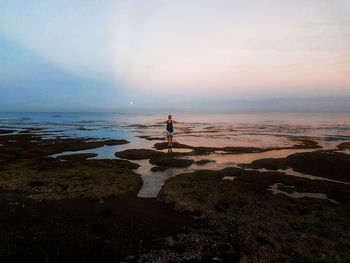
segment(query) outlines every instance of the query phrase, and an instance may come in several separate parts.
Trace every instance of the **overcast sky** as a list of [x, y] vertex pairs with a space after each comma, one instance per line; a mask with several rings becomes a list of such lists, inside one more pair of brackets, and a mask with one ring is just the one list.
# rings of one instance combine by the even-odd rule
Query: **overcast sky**
[[[243, 110], [254, 104], [264, 107], [281, 99], [286, 102], [296, 100], [315, 103], [315, 109], [325, 105], [323, 98], [317, 106], [318, 97], [331, 98], [340, 110], [347, 105], [346, 98], [350, 97], [350, 0], [297, 0], [289, 1], [255, 0], [236, 1], [232, 0], [193, 1], [189, 0], [112, 1], [64, 1], [16, 1], [0, 0], [0, 110], [104, 110], [159, 109], [163, 107], [197, 109], [208, 106], [229, 111], [232, 104]], [[289, 107], [278, 103], [276, 110], [285, 110]]]

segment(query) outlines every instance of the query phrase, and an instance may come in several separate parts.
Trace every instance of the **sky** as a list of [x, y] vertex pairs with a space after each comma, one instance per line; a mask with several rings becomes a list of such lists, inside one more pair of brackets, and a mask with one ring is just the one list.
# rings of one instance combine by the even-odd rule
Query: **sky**
[[0, 0], [0, 111], [111, 111], [181, 109], [236, 111], [257, 110], [293, 111], [302, 109], [320, 111], [350, 111], [350, 0], [295, 0], [291, 1], [253, 0], [238, 1], [232, 0], [148, 0], [94, 0], [58, 1], [38, 0], [18, 1]]

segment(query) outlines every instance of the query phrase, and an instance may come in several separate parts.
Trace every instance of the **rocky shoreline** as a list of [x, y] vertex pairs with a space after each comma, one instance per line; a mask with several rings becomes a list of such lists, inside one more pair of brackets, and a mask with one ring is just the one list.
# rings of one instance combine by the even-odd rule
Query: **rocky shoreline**
[[[307, 179], [286, 174], [282, 171], [290, 167], [295, 171], [320, 177], [349, 182], [350, 154], [338, 151], [348, 149], [348, 142], [343, 143], [335, 150], [319, 150], [320, 146], [314, 141], [298, 138], [294, 146], [285, 148], [225, 147], [199, 147], [176, 143], [173, 148], [193, 150], [188, 152], [162, 152], [166, 147], [166, 143], [155, 143], [154, 149], [131, 149], [120, 151], [115, 154], [118, 159], [93, 159], [97, 154], [85, 153], [61, 155], [55, 158], [49, 156], [63, 152], [92, 149], [106, 145], [119, 145], [129, 143], [124, 140], [98, 140], [91, 138], [43, 138], [39, 130], [28, 129], [23, 132], [13, 134], [12, 129], [0, 130], [0, 202], [3, 208], [0, 213], [0, 260], [6, 262], [18, 262], [29, 259], [39, 262], [81, 262], [102, 260], [110, 262], [335, 262], [346, 262], [349, 257], [350, 245], [350, 185], [328, 181]], [[312, 152], [299, 153], [283, 158], [260, 159], [244, 165], [217, 170], [201, 170], [177, 175], [167, 180], [158, 195], [157, 199], [136, 197], [143, 183], [140, 175], [134, 172], [140, 166], [131, 160], [149, 160], [153, 171], [162, 171], [172, 168], [186, 168], [193, 164], [204, 165], [211, 163], [210, 158], [194, 162], [191, 157], [204, 155], [219, 151], [229, 154], [256, 153], [279, 149], [316, 149]], [[289, 197], [290, 193], [320, 193], [327, 198]], [[270, 186], [274, 186], [280, 191], [275, 194]], [[146, 140], [154, 140], [144, 135]]]

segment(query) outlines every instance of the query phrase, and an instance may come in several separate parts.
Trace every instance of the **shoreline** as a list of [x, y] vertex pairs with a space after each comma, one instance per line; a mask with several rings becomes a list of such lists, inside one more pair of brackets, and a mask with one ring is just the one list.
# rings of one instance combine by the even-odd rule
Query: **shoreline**
[[[280, 147], [286, 156], [278, 156], [278, 150], [247, 147], [202, 147], [180, 144], [176, 144], [172, 153], [164, 152], [164, 144], [151, 140], [149, 149], [129, 148], [135, 145], [124, 140], [97, 140], [93, 138], [66, 138], [60, 137], [45, 139], [42, 130], [36, 128], [29, 132], [0, 135], [0, 203], [3, 209], [0, 213], [0, 259], [19, 262], [29, 258], [36, 261], [88, 261], [143, 262], [210, 262], [217, 259], [221, 262], [292, 261], [297, 258], [306, 261], [320, 261], [325, 253], [331, 259], [346, 259], [345, 247], [350, 247], [350, 186], [326, 180], [331, 177], [348, 181], [346, 176], [350, 155], [340, 151], [347, 151], [350, 143], [344, 142], [332, 150], [324, 150], [314, 141], [302, 139], [292, 148]], [[137, 197], [146, 175], [153, 180], [162, 177], [165, 182], [156, 198]], [[98, 159], [97, 149], [105, 148], [106, 144], [111, 150], [119, 148], [115, 155], [124, 159]], [[300, 173], [306, 173], [325, 180], [314, 180], [286, 174], [290, 166]], [[239, 169], [233, 161], [235, 156], [254, 155], [256, 159], [244, 162]], [[314, 246], [315, 242], [320, 246], [318, 251]], [[184, 148], [192, 151], [175, 151]], [[300, 235], [305, 237], [301, 240], [296, 239]]]

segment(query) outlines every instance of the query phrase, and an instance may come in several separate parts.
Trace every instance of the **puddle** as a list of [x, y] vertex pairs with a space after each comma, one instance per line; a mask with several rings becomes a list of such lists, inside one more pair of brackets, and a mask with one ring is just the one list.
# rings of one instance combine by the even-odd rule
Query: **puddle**
[[[263, 168], [256, 169], [250, 168], [245, 168], [245, 170], [252, 170], [262, 172], [277, 172], [284, 173], [288, 175], [305, 178], [312, 180], [317, 180], [326, 181], [343, 184], [348, 185], [350, 185], [350, 183], [336, 180], [328, 179], [329, 178], [315, 176], [301, 173], [295, 171], [291, 168], [285, 169], [286, 170], [281, 169], [275, 170], [270, 170]], [[234, 167], [240, 168], [242, 168], [238, 166], [236, 166]]]
[[324, 199], [328, 200], [333, 203], [339, 204], [340, 203], [332, 199], [329, 199], [326, 194], [320, 193], [306, 193], [294, 192], [290, 194], [290, 193], [278, 189], [278, 186], [283, 186], [287, 187], [294, 188], [294, 186], [285, 186], [284, 184], [280, 183], [275, 183], [268, 188], [268, 190], [272, 191], [274, 195], [279, 194], [283, 194], [292, 198], [301, 198], [305, 197], [312, 198], [320, 199]]
[[229, 163], [244, 164], [248, 164], [256, 160], [266, 158], [284, 158], [288, 156], [296, 153], [307, 152], [312, 152], [316, 150], [314, 149], [285, 149], [281, 150], [273, 150], [265, 152], [259, 153], [255, 153], [233, 154], [229, 154], [225, 152], [222, 152], [222, 153], [218, 151], [212, 154], [206, 155], [194, 156], [190, 158], [194, 160], [197, 161], [202, 159], [206, 159], [215, 160], [217, 164], [218, 163]]
[[[152, 172], [151, 169], [154, 165], [149, 164], [149, 160], [133, 160], [131, 161], [140, 165], [140, 167], [134, 171], [142, 176], [143, 185], [137, 196], [139, 197], [152, 198], [156, 197], [166, 180], [181, 173], [188, 173], [200, 170], [218, 170], [230, 167], [238, 167], [237, 164], [246, 163], [250, 163], [255, 160], [265, 158], [283, 158], [295, 153], [304, 152], [311, 152], [316, 150], [314, 149], [285, 149], [283, 150], [276, 150], [260, 153], [230, 154], [217, 152], [208, 155], [190, 156], [183, 157], [183, 158], [198, 161], [204, 159], [209, 159], [215, 161], [200, 165], [195, 163], [186, 168], [172, 168], [162, 171]], [[142, 149], [140, 148], [152, 149], [154, 142], [141, 139], [136, 139], [136, 140], [128, 144], [112, 146], [105, 146], [97, 148], [78, 151], [69, 151], [49, 156], [52, 157], [57, 157], [63, 155], [86, 153], [94, 153], [98, 155], [90, 159], [119, 159], [115, 156], [115, 152], [131, 149]], [[307, 178], [313, 180], [319, 180], [328, 181], [350, 185], [350, 183], [299, 173], [291, 169], [287, 169], [285, 170], [277, 170], [289, 175]], [[173, 152], [192, 152], [192, 149], [182, 148], [172, 148]], [[222, 179], [226, 180], [234, 180], [234, 177], [227, 176]], [[257, 169], [258, 171], [265, 172], [271, 172], [270, 170], [262, 169]], [[161, 151], [164, 152], [168, 152], [168, 148]]]
[[350, 154], [350, 149], [345, 149], [347, 150], [339, 150], [335, 152], [341, 153]]
[[118, 151], [118, 146], [106, 146], [105, 144], [105, 146], [97, 148], [84, 150], [76, 151], [68, 151], [48, 156], [48, 157], [52, 157], [56, 158], [63, 155], [79, 154], [84, 153], [92, 153], [97, 154], [97, 156], [92, 158], [87, 158], [90, 159], [116, 159], [115, 152]]
[[[307, 178], [313, 180], [319, 180], [332, 182], [339, 183], [343, 184], [350, 185], [350, 183], [336, 180], [334, 180], [323, 177], [314, 176], [297, 172], [292, 169], [293, 168], [289, 168], [285, 170], [280, 169], [276, 171], [279, 172], [286, 173], [286, 174], [294, 176], [299, 177]], [[258, 169], [258, 171], [266, 172], [271, 170], [263, 169]]]
[[151, 149], [154, 143], [139, 139], [136, 138], [135, 141], [126, 144], [110, 146], [105, 145], [101, 147], [84, 150], [74, 151], [68, 151], [55, 154], [48, 156], [49, 157], [53, 157], [55, 158], [62, 155], [76, 154], [87, 153], [92, 153], [97, 154], [97, 156], [90, 159], [118, 159], [115, 155], [116, 152], [125, 150], [130, 149], [140, 149], [144, 148], [147, 149]]
[[136, 163], [140, 165], [140, 167], [134, 170], [136, 174], [140, 174], [143, 181], [143, 184], [137, 196], [145, 198], [153, 198], [157, 196], [161, 188], [164, 184], [166, 180], [181, 173], [185, 172], [185, 168], [179, 169], [181, 168], [172, 168], [162, 171], [152, 172], [151, 169], [155, 165], [150, 164], [148, 159], [144, 160], [133, 160], [132, 162]]
[[151, 172], [151, 168], [155, 166], [150, 164], [148, 159], [145, 160], [133, 160], [132, 162], [136, 163], [140, 165], [140, 167], [134, 170], [136, 174], [140, 174], [143, 181], [143, 185], [139, 192], [137, 196], [145, 198], [153, 198], [157, 196], [161, 188], [164, 184], [166, 180], [177, 175], [185, 173], [189, 173], [194, 172], [200, 170], [219, 170], [228, 166], [221, 164], [216, 164], [212, 162], [204, 165], [193, 164], [189, 167], [185, 168], [170, 168], [164, 171]]
[[167, 149], [159, 150], [158, 151], [167, 153], [170, 152], [186, 153], [193, 152], [193, 150], [192, 149], [184, 148], [171, 148]]
[[225, 176], [221, 179], [226, 180], [230, 180], [232, 181], [236, 178], [234, 176]]

